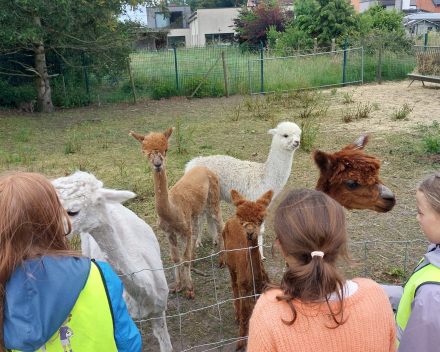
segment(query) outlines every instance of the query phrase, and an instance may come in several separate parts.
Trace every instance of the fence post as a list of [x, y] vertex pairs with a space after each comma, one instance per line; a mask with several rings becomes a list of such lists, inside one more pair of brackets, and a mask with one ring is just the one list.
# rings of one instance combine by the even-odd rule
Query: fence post
[[332, 41], [331, 45], [332, 57], [332, 64], [334, 64], [335, 58], [335, 38], [333, 38]]
[[134, 103], [137, 104], [137, 99], [135, 87], [134, 82], [131, 66], [130, 62], [130, 58], [128, 57], [127, 59], [129, 74], [132, 88], [134, 100]]
[[264, 90], [264, 64], [263, 60], [264, 56], [264, 47], [262, 42], [260, 42], [261, 54], [261, 91], [263, 94]]
[[86, 84], [87, 92], [89, 100], [89, 105], [91, 101], [89, 87], [88, 73], [86, 67], [86, 56], [84, 50], [82, 53], [83, 59], [83, 63], [85, 75]]
[[174, 47], [173, 50], [174, 50], [175, 66], [176, 83], [176, 89], [178, 92], [179, 88], [178, 76], [177, 59], [177, 54], [176, 47]]
[[298, 49], [296, 50], [298, 50], [297, 54], [300, 55], [300, 40], [298, 37]]
[[428, 34], [430, 32], [425, 33], [425, 40], [424, 47], [424, 51], [426, 51], [426, 48], [428, 44]]
[[343, 65], [343, 87], [345, 87], [346, 75], [346, 66], [347, 48], [347, 38], [345, 38], [344, 44], [344, 48]]
[[226, 61], [225, 57], [225, 53], [223, 50], [222, 52], [223, 69], [224, 73], [225, 87], [226, 97], [229, 98], [228, 81], [227, 74]]
[[317, 45], [317, 38], [314, 38], [314, 55], [315, 53], [314, 59], [316, 59]]
[[381, 84], [382, 74], [381, 70], [382, 52], [382, 42], [380, 39], [379, 43], [378, 62], [378, 76], [379, 84]]

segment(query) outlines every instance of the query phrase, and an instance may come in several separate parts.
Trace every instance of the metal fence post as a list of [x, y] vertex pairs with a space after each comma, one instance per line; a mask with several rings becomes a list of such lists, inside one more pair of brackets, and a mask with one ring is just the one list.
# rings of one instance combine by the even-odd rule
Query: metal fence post
[[84, 50], [82, 53], [83, 61], [83, 63], [85, 75], [86, 84], [87, 92], [89, 100], [89, 105], [91, 101], [91, 100], [89, 88], [89, 84], [88, 75], [86, 67], [86, 56]]
[[428, 36], [429, 32], [425, 33], [425, 38], [424, 47], [424, 51], [426, 51], [426, 48], [428, 44]]
[[343, 87], [345, 87], [346, 75], [346, 66], [347, 48], [347, 38], [345, 38], [344, 44], [344, 48], [343, 65]]
[[173, 50], [174, 50], [175, 66], [176, 83], [176, 89], [178, 92], [179, 88], [178, 76], [177, 59], [177, 54], [176, 47], [174, 47]]
[[378, 79], [380, 85], [382, 82], [382, 66], [381, 68], [382, 60], [382, 42], [380, 39], [379, 43], [378, 60]]
[[260, 42], [261, 54], [261, 91], [263, 94], [264, 90], [264, 60], [263, 62], [264, 57], [263, 44], [264, 43]]

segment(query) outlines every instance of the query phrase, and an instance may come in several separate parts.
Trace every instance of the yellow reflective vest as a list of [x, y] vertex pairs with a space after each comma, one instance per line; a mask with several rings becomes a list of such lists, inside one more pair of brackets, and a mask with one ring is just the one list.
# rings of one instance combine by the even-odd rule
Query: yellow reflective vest
[[[399, 346], [401, 338], [406, 326], [412, 310], [411, 304], [414, 299], [418, 289], [425, 284], [436, 284], [440, 285], [440, 269], [432, 264], [421, 267], [417, 267], [408, 281], [405, 286], [403, 294], [399, 304], [397, 312], [395, 317], [396, 321], [396, 327], [397, 347]], [[422, 263], [423, 260], [418, 264]]]
[[[112, 308], [104, 277], [100, 268], [96, 263], [92, 261], [91, 267], [88, 279], [75, 304], [71, 312], [63, 324], [49, 341], [48, 341], [36, 351], [41, 352], [60, 352], [64, 351], [85, 352], [93, 352], [97, 351], [118, 352], [116, 345], [114, 335], [114, 320]], [[70, 288], [66, 286], [66, 291]]]

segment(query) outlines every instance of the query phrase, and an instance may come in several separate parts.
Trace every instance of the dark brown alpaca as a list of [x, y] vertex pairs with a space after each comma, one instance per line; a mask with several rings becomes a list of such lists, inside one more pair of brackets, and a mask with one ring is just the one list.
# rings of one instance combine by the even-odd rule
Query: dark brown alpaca
[[[248, 335], [248, 325], [256, 300], [255, 296], [263, 292], [264, 284], [268, 279], [258, 247], [258, 237], [261, 226], [267, 214], [266, 210], [272, 199], [274, 192], [271, 190], [263, 194], [256, 202], [248, 201], [235, 190], [231, 190], [231, 196], [232, 202], [237, 208], [234, 218], [228, 220], [225, 224], [222, 234], [225, 248], [227, 251], [227, 263], [230, 274], [232, 287], [234, 298], [234, 306], [235, 322], [240, 323], [239, 332], [239, 337], [243, 339], [237, 343], [237, 350], [242, 349], [246, 346], [246, 341], [244, 337]], [[225, 264], [225, 252], [220, 253], [219, 263], [222, 268]]]
[[319, 150], [314, 152], [314, 160], [320, 170], [320, 176], [317, 184], [316, 189], [328, 194], [347, 209], [369, 209], [378, 212], [388, 212], [393, 208], [396, 202], [393, 192], [385, 186], [379, 177], [380, 161], [375, 157], [364, 152], [363, 150], [369, 139], [369, 135], [362, 135], [358, 139], [341, 150], [332, 154], [328, 154]]

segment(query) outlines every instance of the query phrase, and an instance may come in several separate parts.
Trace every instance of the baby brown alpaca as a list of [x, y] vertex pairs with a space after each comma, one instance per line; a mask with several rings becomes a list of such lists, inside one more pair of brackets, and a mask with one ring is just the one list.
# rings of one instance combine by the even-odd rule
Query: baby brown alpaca
[[[158, 217], [158, 226], [164, 233], [169, 242], [171, 255], [175, 268], [176, 285], [175, 291], [180, 292], [182, 288], [181, 262], [184, 262], [184, 272], [186, 287], [186, 298], [195, 298], [194, 288], [190, 270], [191, 262], [194, 258], [195, 244], [198, 237], [198, 217], [203, 215], [203, 211], [212, 217], [219, 233], [223, 230], [223, 222], [220, 210], [220, 203], [219, 196], [220, 192], [218, 176], [211, 170], [203, 166], [197, 166], [187, 173], [169, 190], [167, 180], [165, 165], [166, 156], [169, 145], [168, 140], [175, 128], [171, 127], [163, 133], [151, 133], [147, 137], [133, 132], [129, 134], [142, 143], [142, 150], [152, 167], [153, 171], [155, 198], [156, 209]], [[183, 253], [181, 258], [177, 244], [178, 236], [182, 239], [183, 243], [182, 247]]]
[[[231, 278], [231, 282], [234, 298], [234, 311], [236, 323], [240, 323], [239, 332], [239, 337], [243, 338], [248, 335], [248, 323], [254, 307], [256, 299], [254, 295], [263, 293], [264, 283], [268, 281], [268, 277], [264, 267], [258, 247], [258, 237], [261, 226], [267, 214], [266, 210], [272, 199], [274, 192], [270, 190], [262, 195], [256, 202], [248, 201], [235, 190], [231, 190], [231, 195], [232, 203], [237, 207], [236, 216], [226, 222], [222, 235], [224, 242], [224, 247], [227, 251], [227, 263]], [[219, 265], [224, 268], [225, 262], [225, 252], [220, 252]], [[247, 340], [243, 339], [237, 343], [237, 350], [244, 349]], [[247, 248], [242, 250], [237, 249]]]

